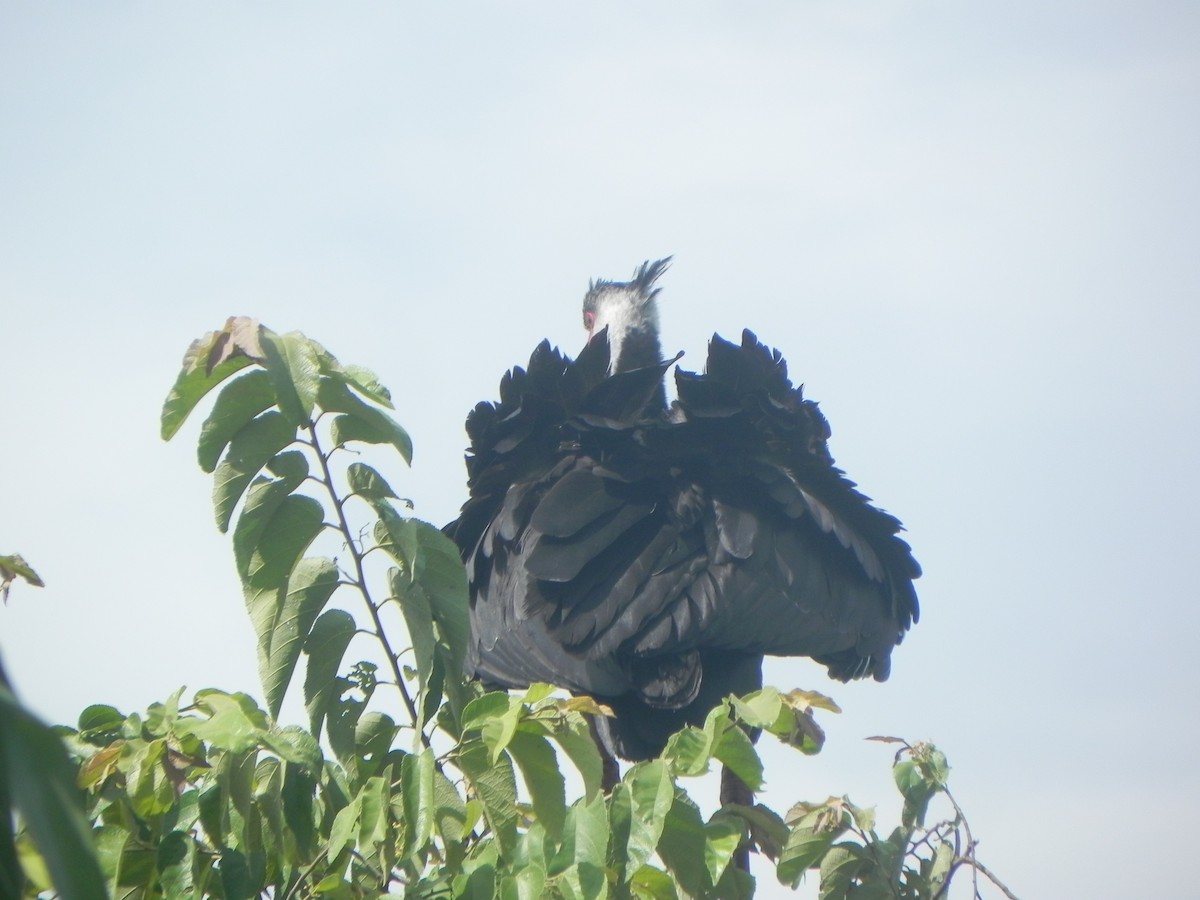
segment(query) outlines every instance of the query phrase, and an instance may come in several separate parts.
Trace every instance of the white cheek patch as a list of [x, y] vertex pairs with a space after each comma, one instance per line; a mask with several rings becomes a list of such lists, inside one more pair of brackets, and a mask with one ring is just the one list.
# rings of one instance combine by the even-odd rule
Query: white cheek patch
[[634, 314], [633, 299], [623, 293], [607, 300], [599, 305], [592, 333], [597, 333], [607, 326], [610, 349], [609, 375], [615, 373], [624, 337], [637, 325], [637, 319]]

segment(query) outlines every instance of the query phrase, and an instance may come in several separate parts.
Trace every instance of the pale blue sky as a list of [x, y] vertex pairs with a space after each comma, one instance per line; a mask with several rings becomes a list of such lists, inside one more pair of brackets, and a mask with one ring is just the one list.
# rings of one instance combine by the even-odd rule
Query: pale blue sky
[[0, 34], [0, 552], [22, 551], [49, 583], [43, 592], [18, 588], [0, 616], [0, 649], [25, 698], [48, 718], [70, 721], [89, 702], [139, 709], [183, 684], [257, 690], [252, 641], [226, 540], [211, 524], [208, 480], [194, 464], [195, 423], [171, 446], [157, 440], [157, 413], [188, 342], [233, 314], [252, 314], [277, 330], [299, 329], [382, 376], [417, 444], [414, 470], [388, 475], [431, 522], [449, 520], [464, 497], [462, 417], [545, 336], [572, 352], [582, 343], [578, 306], [590, 276], [624, 277], [642, 259], [676, 254], [663, 288], [664, 347], [697, 366], [707, 336], [751, 327], [781, 351], [833, 423], [832, 452], [866, 492], [903, 519], [927, 575], [919, 584], [924, 618], [896, 654], [890, 683], [835, 686], [808, 662], [771, 663], [774, 683], [826, 690], [842, 703], [825, 755], [809, 761], [767, 748], [772, 806], [844, 792], [893, 814], [888, 749], [860, 739], [880, 732], [939, 742], [955, 767], [952, 784], [984, 842], [980, 854], [1023, 898], [1184, 896], [1178, 861], [1190, 859], [1197, 777], [1200, 604], [1195, 573], [1200, 312], [1200, 7], [1188, 2], [951, 3], [866, 1], [738, 4], [5, 4]]

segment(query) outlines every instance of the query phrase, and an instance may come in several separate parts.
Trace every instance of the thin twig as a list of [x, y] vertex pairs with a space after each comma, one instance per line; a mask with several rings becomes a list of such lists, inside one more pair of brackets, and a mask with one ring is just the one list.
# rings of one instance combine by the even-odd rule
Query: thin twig
[[323, 472], [323, 482], [334, 506], [341, 532], [347, 540], [348, 548], [353, 559], [358, 582], [357, 586], [365, 601], [375, 627], [374, 635], [382, 645], [395, 679], [396, 684], [415, 729], [421, 736], [421, 740], [426, 747], [430, 747], [430, 740], [421, 727], [419, 713], [404, 681], [397, 657], [388, 641], [378, 609], [370, 595], [362, 555], [354, 544], [352, 533], [336, 491], [326, 455], [322, 452], [314, 423], [307, 426], [312, 439], [312, 443]]

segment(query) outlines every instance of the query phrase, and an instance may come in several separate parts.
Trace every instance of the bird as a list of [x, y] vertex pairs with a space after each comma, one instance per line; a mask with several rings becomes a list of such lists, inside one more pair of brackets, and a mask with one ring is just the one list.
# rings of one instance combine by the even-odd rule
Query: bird
[[[517, 689], [542, 681], [597, 700], [615, 713], [594, 723], [609, 762], [646, 760], [660, 755], [675, 730], [697, 724], [729, 694], [743, 695], [761, 687], [764, 655], [810, 657], [837, 680], [888, 679], [892, 652], [920, 614], [913, 582], [921, 573], [898, 519], [874, 505], [836, 465], [828, 447], [831, 430], [818, 405], [791, 384], [785, 359], [746, 329], [737, 343], [712, 335], [702, 373], [679, 368], [680, 355], [664, 360], [659, 333], [659, 281], [672, 262], [669, 257], [637, 266], [630, 281], [592, 280], [582, 303], [587, 342], [574, 360], [542, 340], [525, 366], [515, 366], [501, 378], [498, 400], [481, 402], [467, 415], [468, 498], [446, 532], [456, 542], [469, 575], [471, 632], [467, 672], [494, 688]], [[667, 376], [674, 369], [675, 399], [667, 401]]]

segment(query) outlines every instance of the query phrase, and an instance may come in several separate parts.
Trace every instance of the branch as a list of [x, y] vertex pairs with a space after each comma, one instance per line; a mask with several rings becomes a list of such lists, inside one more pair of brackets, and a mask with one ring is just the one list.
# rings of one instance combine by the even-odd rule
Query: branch
[[410, 717], [413, 727], [420, 735], [424, 746], [429, 747], [431, 742], [421, 726], [419, 713], [405, 683], [398, 661], [398, 655], [393, 652], [376, 605], [370, 595], [363, 563], [363, 556], [355, 542], [334, 484], [327, 457], [321, 450], [314, 423], [309, 423], [307, 427], [322, 470], [322, 481], [330, 497], [338, 519], [338, 526], [347, 542], [347, 547], [354, 561], [358, 589], [362, 595], [374, 624], [374, 635], [383, 647], [397, 687]]

